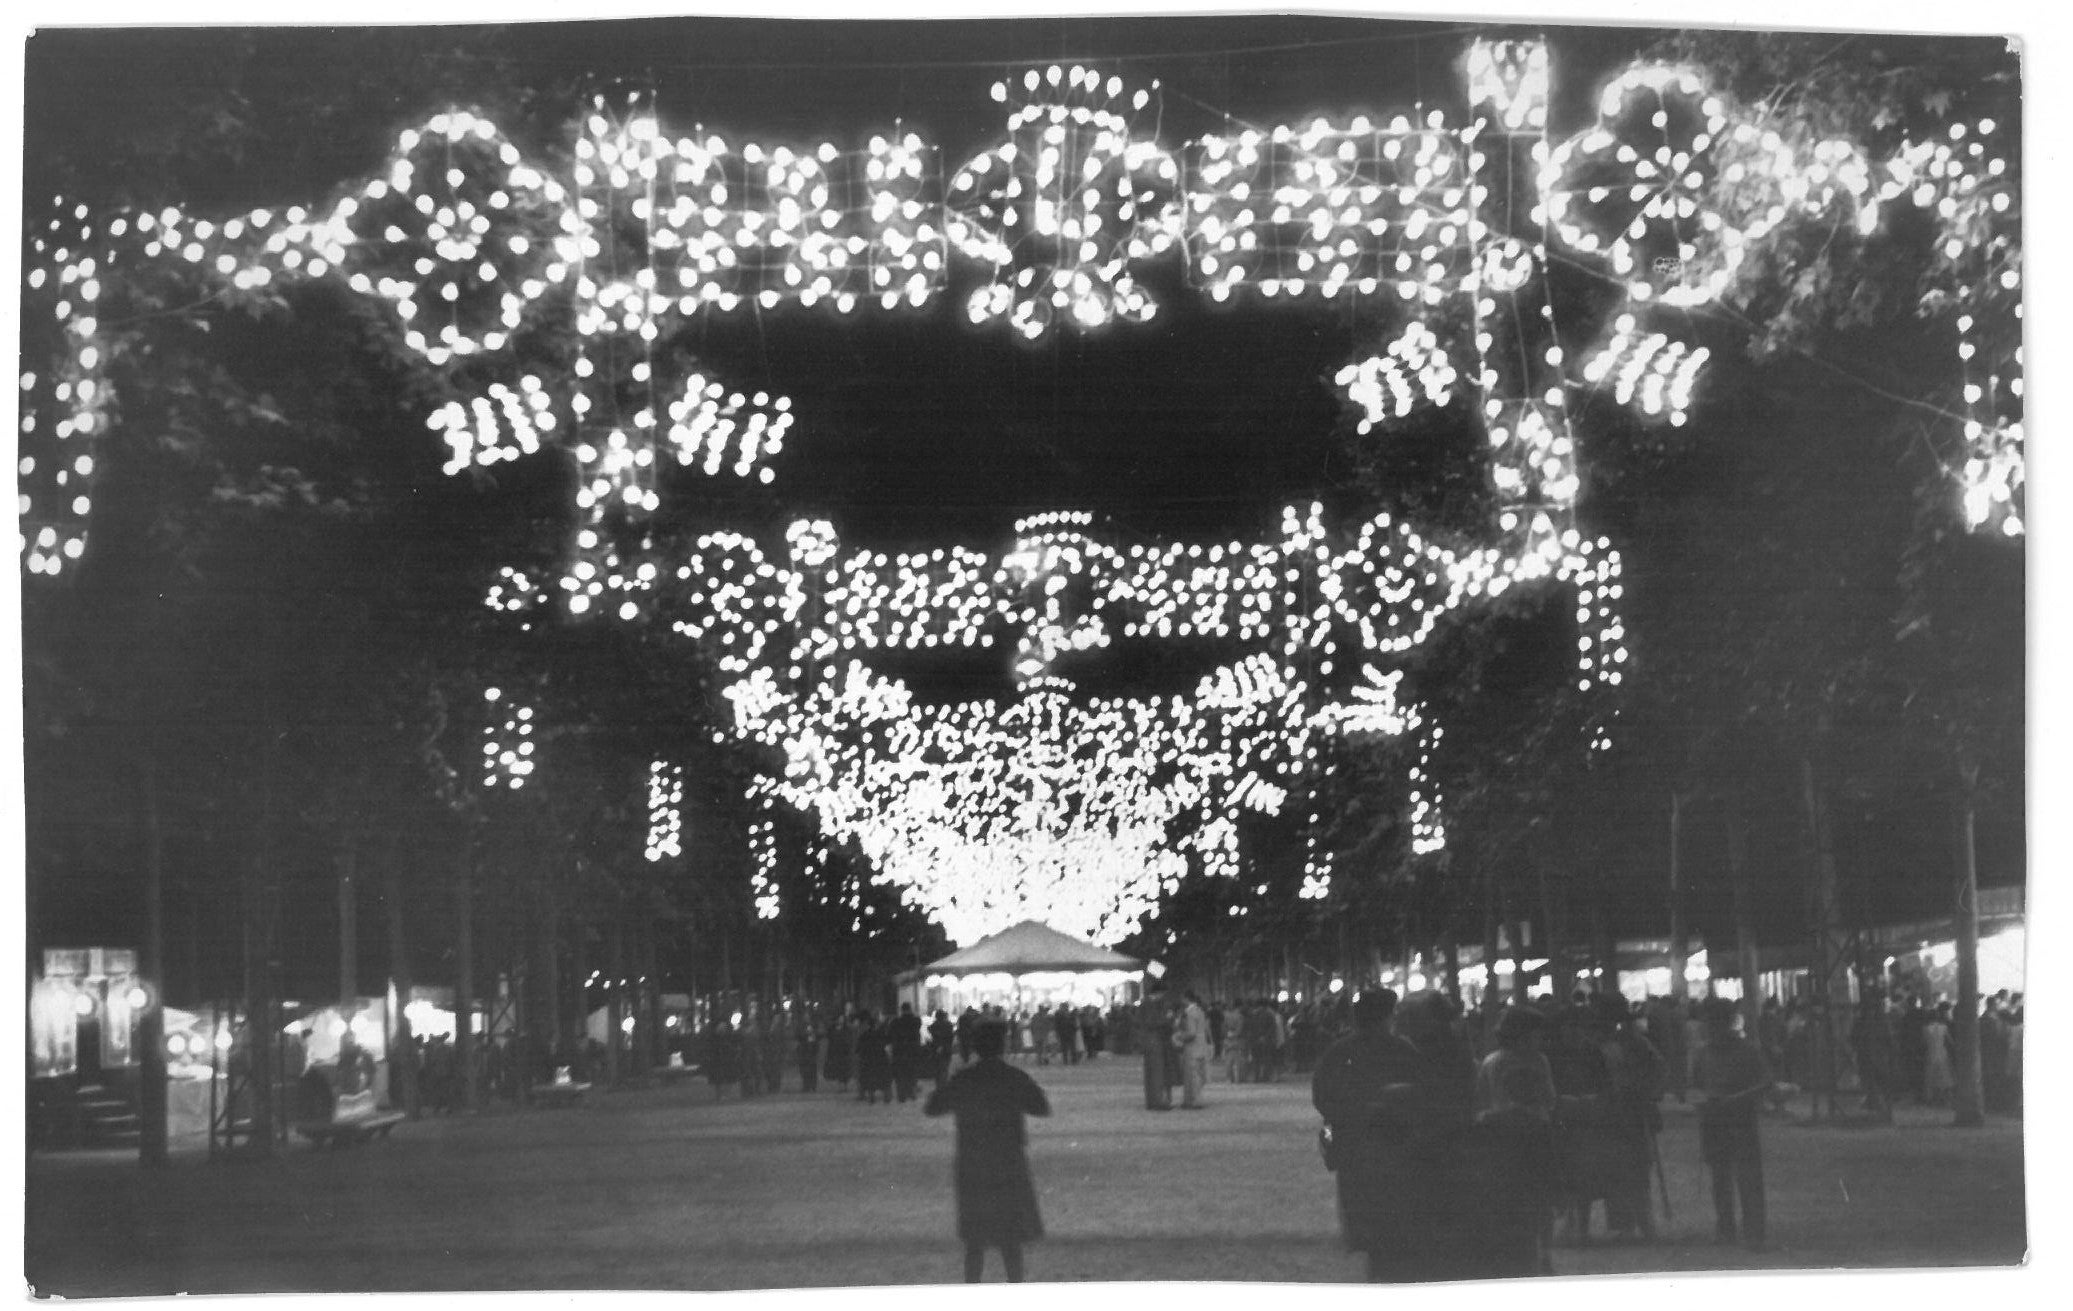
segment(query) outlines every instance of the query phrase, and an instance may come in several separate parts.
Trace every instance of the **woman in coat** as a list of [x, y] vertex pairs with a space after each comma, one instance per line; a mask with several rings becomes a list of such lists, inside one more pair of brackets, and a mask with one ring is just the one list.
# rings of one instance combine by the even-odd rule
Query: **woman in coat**
[[892, 1064], [887, 1044], [888, 1034], [869, 1011], [861, 1013], [857, 1033], [857, 1073], [860, 1099], [875, 1104], [881, 1094], [890, 1102], [892, 1098]]
[[853, 1017], [845, 1014], [834, 1021], [828, 1029], [823, 1075], [845, 1093], [854, 1074], [854, 1058], [857, 1032]]
[[923, 1108], [928, 1116], [954, 1115], [956, 1124], [955, 1187], [959, 1237], [965, 1248], [965, 1282], [980, 1283], [986, 1248], [999, 1248], [1008, 1282], [1023, 1281], [1023, 1245], [1042, 1236], [1042, 1224], [1026, 1150], [1025, 1115], [1049, 1116], [1046, 1094], [1027, 1073], [1001, 1059], [1006, 1043], [1005, 1026], [996, 1020], [979, 1024], [972, 1038], [977, 1060], [930, 1094]]
[[727, 1085], [740, 1083], [743, 1075], [743, 1057], [741, 1037], [728, 1020], [722, 1019], [715, 1024], [706, 1036], [705, 1072], [713, 1089], [715, 1101], [721, 1097]]

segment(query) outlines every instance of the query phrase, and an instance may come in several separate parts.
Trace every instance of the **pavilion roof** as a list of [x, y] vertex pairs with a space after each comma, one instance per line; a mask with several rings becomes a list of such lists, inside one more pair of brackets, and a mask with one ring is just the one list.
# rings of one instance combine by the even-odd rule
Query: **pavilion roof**
[[1037, 921], [1026, 920], [925, 966], [922, 973], [957, 975], [992, 973], [1010, 974], [1112, 970], [1134, 972], [1143, 968], [1142, 961], [1066, 935]]

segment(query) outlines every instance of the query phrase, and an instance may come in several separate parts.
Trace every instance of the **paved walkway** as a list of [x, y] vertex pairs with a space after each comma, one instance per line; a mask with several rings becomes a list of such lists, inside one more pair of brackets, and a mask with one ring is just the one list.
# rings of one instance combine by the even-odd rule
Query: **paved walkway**
[[[274, 1161], [211, 1164], [191, 1156], [149, 1175], [126, 1156], [92, 1153], [36, 1155], [27, 1164], [28, 1279], [38, 1292], [84, 1295], [368, 1290], [769, 1288], [946, 1283], [961, 1278], [949, 1188], [950, 1126], [906, 1105], [871, 1107], [832, 1092], [714, 1103], [704, 1084], [594, 1095], [577, 1108], [407, 1122], [386, 1142], [321, 1154], [298, 1143]], [[1317, 1155], [1307, 1079], [1214, 1089], [1205, 1111], [1143, 1111], [1136, 1063], [1114, 1060], [1032, 1070], [1051, 1093], [1055, 1116], [1032, 1124], [1032, 1155], [1049, 1237], [1029, 1253], [1033, 1280], [1356, 1281], [1359, 1261], [1338, 1248], [1331, 1182]], [[1896, 1127], [1832, 1128], [1770, 1122], [1767, 1149], [1774, 1249], [1760, 1256], [1710, 1245], [1711, 1217], [1690, 1114], [1672, 1104], [1663, 1144], [1675, 1221], [1654, 1246], [1564, 1246], [1558, 1273], [2015, 1263], [2025, 1251], [2020, 1124], [1960, 1132], [1921, 1112]]]

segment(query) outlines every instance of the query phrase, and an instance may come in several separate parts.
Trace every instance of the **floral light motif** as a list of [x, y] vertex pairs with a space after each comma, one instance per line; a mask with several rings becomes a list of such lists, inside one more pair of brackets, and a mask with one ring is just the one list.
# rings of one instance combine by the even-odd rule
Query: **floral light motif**
[[1023, 98], [1008, 118], [1009, 141], [967, 163], [952, 176], [944, 199], [950, 239], [965, 256], [995, 269], [995, 282], [971, 294], [966, 310], [974, 324], [1006, 319], [1027, 339], [1042, 336], [1058, 318], [1091, 329], [1115, 319], [1141, 323], [1157, 310], [1127, 270], [1171, 247], [1177, 235], [1178, 166], [1172, 156], [1149, 141], [1133, 140], [1131, 114], [1145, 109], [1151, 93], [1136, 90], [1125, 107], [1123, 81], [1080, 66], [1052, 66], [1041, 74], [1032, 69], [1017, 83], [995, 83], [994, 99]]
[[1240, 287], [1251, 286], [1264, 296], [1391, 294], [1402, 300], [1434, 305], [1454, 290], [1468, 248], [1467, 182], [1458, 134], [1445, 131], [1436, 111], [1420, 126], [1401, 116], [1382, 128], [1361, 117], [1339, 127], [1322, 117], [1301, 128], [1284, 125], [1204, 138], [1191, 149], [1185, 211], [1190, 274], [1215, 300], [1226, 300]]
[[1585, 364], [1583, 378], [1594, 386], [1611, 382], [1615, 399], [1622, 404], [1635, 403], [1646, 418], [1666, 417], [1673, 426], [1687, 422], [1694, 386], [1711, 353], [1705, 348], [1691, 348], [1660, 333], [1642, 333], [1632, 314], [1621, 314], [1615, 322], [1612, 333], [1604, 347]]
[[1413, 321], [1386, 347], [1384, 353], [1343, 367], [1333, 379], [1364, 412], [1357, 429], [1364, 434], [1385, 421], [1403, 417], [1424, 404], [1443, 408], [1451, 403], [1459, 376], [1434, 333], [1423, 322]]

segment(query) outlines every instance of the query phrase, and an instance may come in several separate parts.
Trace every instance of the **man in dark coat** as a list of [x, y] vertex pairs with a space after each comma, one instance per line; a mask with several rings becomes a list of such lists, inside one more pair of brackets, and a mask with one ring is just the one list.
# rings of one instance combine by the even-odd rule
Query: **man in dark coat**
[[1348, 1248], [1365, 1253], [1371, 1283], [1445, 1278], [1455, 1273], [1445, 1253], [1463, 1245], [1453, 1204], [1435, 1206], [1436, 1191], [1452, 1194], [1460, 1168], [1463, 1136], [1470, 1120], [1473, 1069], [1458, 1078], [1409, 1040], [1391, 1031], [1398, 996], [1388, 988], [1365, 993], [1354, 1006], [1355, 1031], [1329, 1048], [1318, 1061], [1313, 1080], [1313, 1102], [1326, 1123], [1327, 1162], [1336, 1175], [1342, 1233]]
[[881, 1094], [889, 1104], [893, 1093], [892, 1067], [888, 1050], [886, 1028], [868, 1010], [860, 1014], [857, 1035], [856, 1060], [860, 1099], [876, 1105]]
[[1173, 1075], [1178, 1069], [1172, 1045], [1172, 1018], [1170, 1002], [1163, 984], [1154, 981], [1149, 987], [1133, 1027], [1144, 1058], [1144, 1086], [1147, 1109], [1164, 1111], [1172, 1108]]
[[929, 1116], [954, 1115], [957, 1130], [954, 1178], [959, 1236], [965, 1248], [965, 1282], [980, 1283], [986, 1248], [999, 1247], [1008, 1282], [1021, 1282], [1024, 1274], [1022, 1246], [1044, 1234], [1026, 1149], [1025, 1115], [1048, 1116], [1051, 1110], [1041, 1087], [1026, 1073], [1001, 1059], [1006, 1046], [1006, 1026], [990, 1021], [974, 1027], [973, 1046], [978, 1059], [930, 1094], [923, 1109]]
[[1717, 1221], [1717, 1240], [1723, 1243], [1743, 1242], [1752, 1249], [1762, 1249], [1766, 1239], [1766, 1212], [1758, 1122], [1759, 1100], [1771, 1085], [1771, 1076], [1756, 1045], [1736, 1032], [1734, 1006], [1724, 1001], [1706, 1002], [1705, 1041], [1694, 1062], [1694, 1085], [1701, 1098], [1699, 1117], [1701, 1151], [1709, 1169]]
[[938, 1008], [927, 1030], [930, 1042], [933, 1061], [932, 1080], [937, 1087], [941, 1087], [948, 1078], [955, 1038], [955, 1027], [943, 1010]]
[[911, 1003], [902, 1002], [898, 1016], [889, 1022], [888, 1033], [893, 1075], [897, 1092], [897, 1100], [903, 1103], [915, 1099], [917, 1082], [921, 1071], [923, 1026], [919, 1016], [915, 1014]]
[[1078, 1063], [1081, 1052], [1079, 1037], [1080, 1028], [1078, 1015], [1070, 1006], [1060, 1005], [1053, 1014], [1053, 1022], [1063, 1064], [1069, 1065]]

